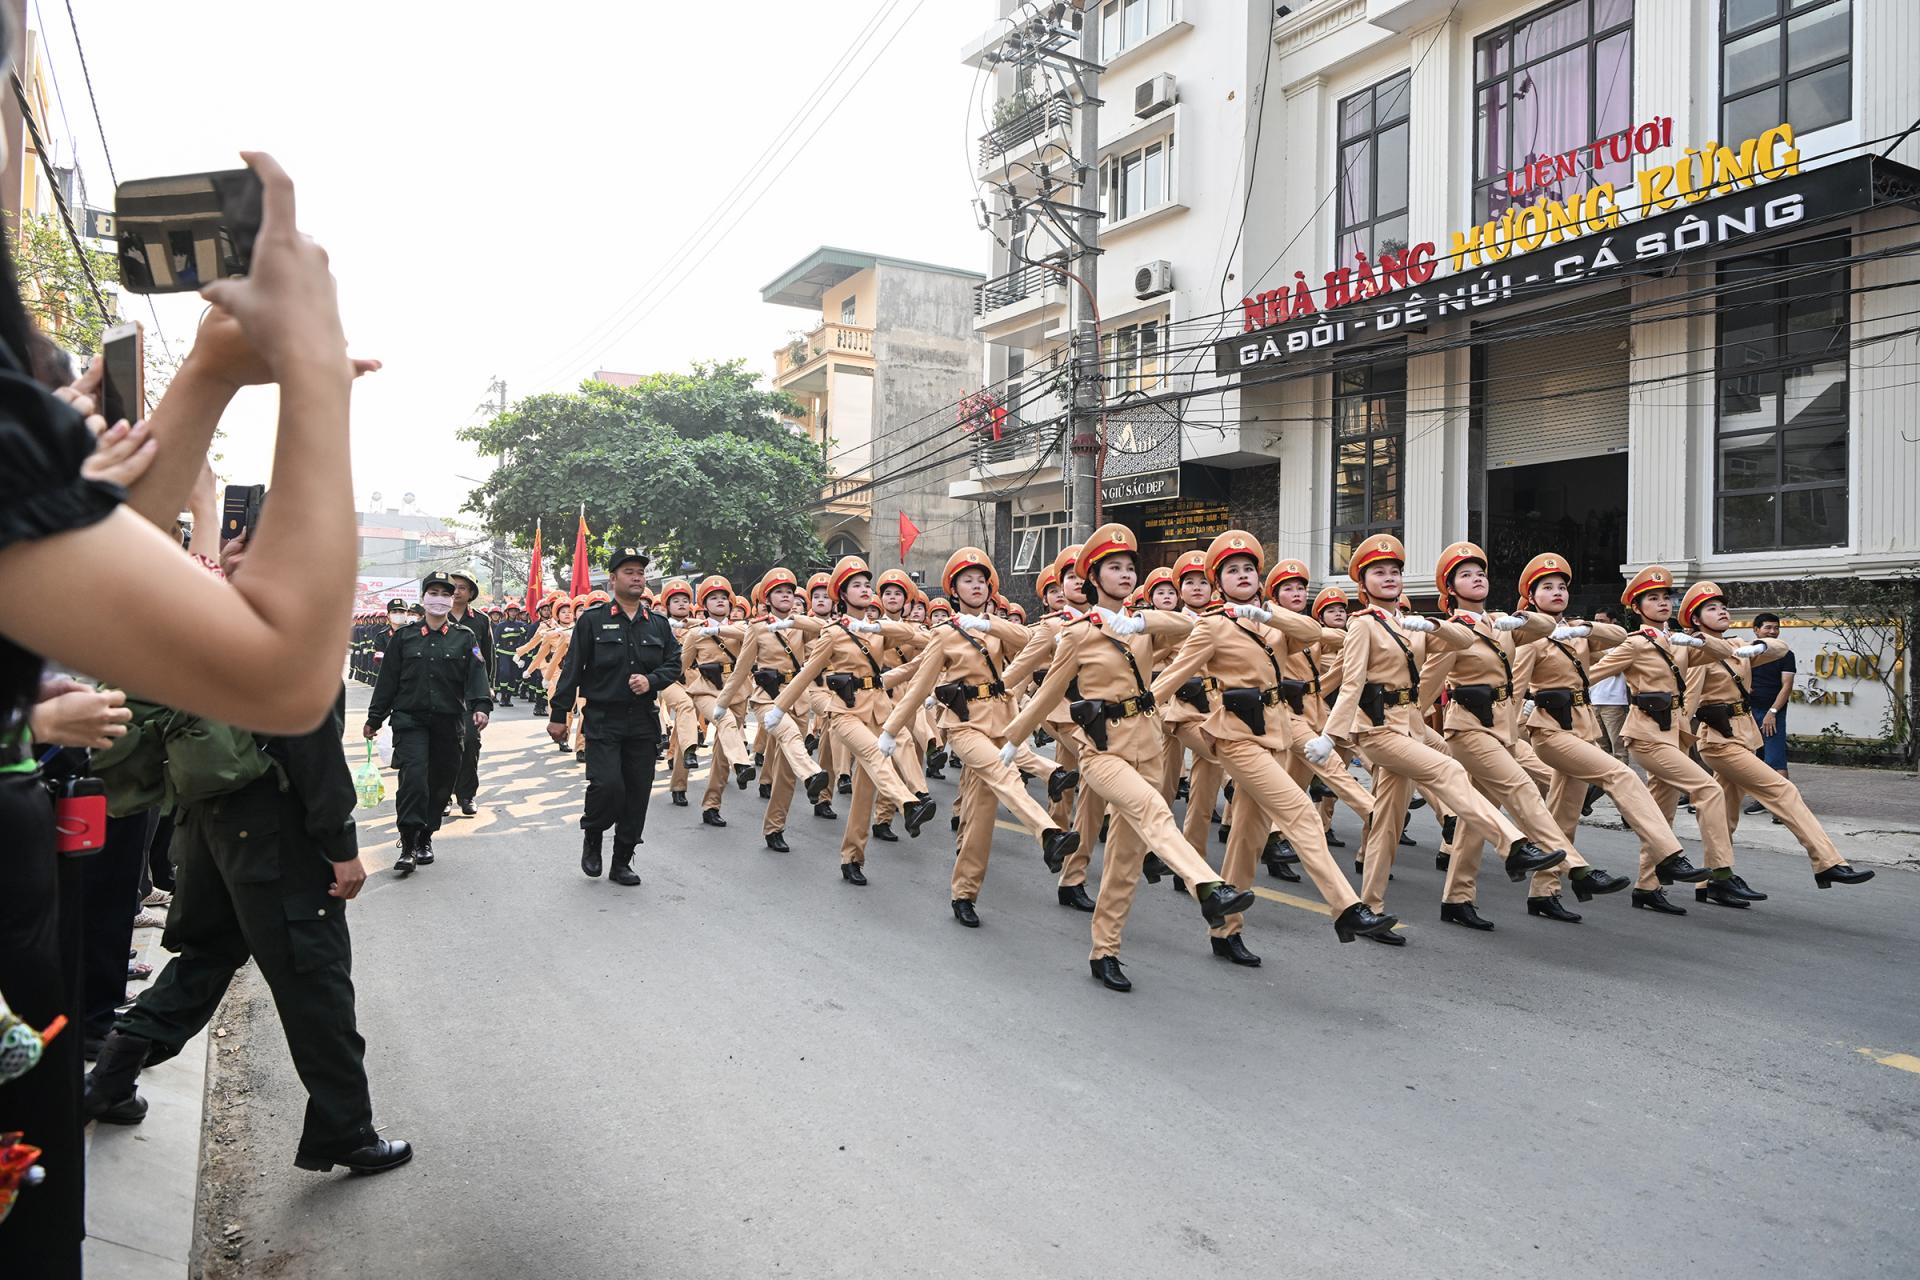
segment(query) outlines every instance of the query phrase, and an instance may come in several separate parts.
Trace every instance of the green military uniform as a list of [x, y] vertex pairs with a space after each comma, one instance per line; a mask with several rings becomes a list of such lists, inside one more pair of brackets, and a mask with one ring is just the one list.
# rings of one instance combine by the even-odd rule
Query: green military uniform
[[[306, 736], [266, 740], [265, 750], [277, 767], [236, 791], [179, 809], [170, 853], [176, 868], [176, 886], [162, 942], [176, 956], [116, 1024], [89, 1083], [90, 1111], [124, 1123], [144, 1113], [132, 1090], [139, 1067], [172, 1057], [211, 1020], [239, 966], [252, 958], [272, 991], [295, 1067], [309, 1095], [298, 1158], [308, 1165], [337, 1160], [376, 1141], [361, 1035], [357, 1032], [346, 903], [328, 894], [335, 875], [330, 864], [358, 858], [354, 790], [341, 744], [345, 689], [327, 720]], [[130, 1116], [112, 1113], [132, 1105]]]
[[[396, 813], [403, 851], [397, 870], [432, 860], [431, 835], [437, 831], [460, 772], [464, 742], [472, 726], [471, 712], [491, 712], [492, 704], [480, 643], [470, 630], [449, 620], [438, 628], [428, 621], [402, 627], [389, 638], [369, 708], [366, 726], [371, 735], [392, 715], [394, 734], [393, 764], [399, 773]], [[447, 575], [435, 572], [423, 579], [423, 588], [452, 585]]]

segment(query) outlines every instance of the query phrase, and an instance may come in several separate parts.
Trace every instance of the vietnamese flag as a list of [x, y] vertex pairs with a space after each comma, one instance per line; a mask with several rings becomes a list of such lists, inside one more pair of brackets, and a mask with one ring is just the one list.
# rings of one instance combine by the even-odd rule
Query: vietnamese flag
[[900, 558], [903, 565], [913, 544], [921, 533], [903, 510], [899, 515]]
[[537, 619], [537, 608], [544, 593], [543, 581], [540, 522], [536, 519], [536, 531], [532, 552], [528, 580], [526, 602], [526, 612], [529, 620]]
[[588, 529], [584, 519], [584, 502], [581, 507], [573, 554], [571, 594], [577, 598], [588, 594], [591, 590], [590, 566], [587, 551]]

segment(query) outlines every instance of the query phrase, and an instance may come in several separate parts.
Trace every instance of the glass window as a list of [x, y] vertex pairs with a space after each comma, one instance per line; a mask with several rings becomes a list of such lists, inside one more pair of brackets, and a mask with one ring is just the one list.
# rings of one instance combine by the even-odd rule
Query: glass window
[[840, 323], [850, 325], [856, 323], [857, 310], [856, 299], [850, 296], [842, 300], [840, 310]]
[[1845, 266], [1820, 269], [1848, 253], [1845, 240], [1811, 242], [1721, 264], [1722, 303], [1735, 302], [1719, 316], [1719, 365], [1717, 376], [1716, 550], [1725, 553], [1846, 544], [1849, 453], [1849, 272]]
[[1101, 11], [1101, 46], [1103, 58], [1108, 60], [1171, 26], [1174, 19], [1174, 0], [1109, 0]]
[[1333, 410], [1335, 432], [1332, 486], [1331, 555], [1333, 572], [1344, 572], [1354, 547], [1370, 535], [1384, 532], [1399, 535], [1402, 531], [1402, 461], [1405, 439], [1406, 365], [1381, 363], [1342, 371], [1336, 381]]
[[1736, 143], [1786, 121], [1801, 135], [1851, 119], [1851, 32], [1852, 0], [1723, 0], [1721, 63], [1722, 135]]
[[1613, 135], [1632, 126], [1632, 0], [1563, 0], [1481, 34], [1475, 41], [1475, 209], [1478, 220], [1490, 220], [1516, 200], [1508, 195], [1506, 175], [1528, 164], [1579, 149], [1575, 173], [1530, 190], [1517, 202], [1529, 205], [1543, 196], [1560, 201], [1607, 182], [1622, 183], [1630, 176], [1629, 164], [1608, 161], [1596, 170], [1587, 144]]
[[1103, 333], [1102, 352], [1108, 383], [1107, 395], [1116, 396], [1130, 392], [1155, 390], [1160, 386], [1162, 366], [1163, 319], [1154, 319]]
[[1142, 148], [1102, 162], [1106, 176], [1101, 184], [1106, 194], [1105, 211], [1110, 222], [1137, 215], [1170, 202], [1173, 195], [1172, 154], [1174, 141], [1171, 134]]
[[1342, 100], [1339, 107], [1340, 142], [1336, 216], [1336, 262], [1348, 266], [1359, 253], [1375, 260], [1381, 254], [1406, 248], [1406, 217], [1408, 208], [1410, 75], [1403, 72]]

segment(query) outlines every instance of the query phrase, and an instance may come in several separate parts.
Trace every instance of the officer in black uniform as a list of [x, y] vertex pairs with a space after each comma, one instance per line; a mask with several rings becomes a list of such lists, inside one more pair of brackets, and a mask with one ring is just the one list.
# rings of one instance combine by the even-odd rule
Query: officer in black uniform
[[483, 728], [493, 707], [480, 642], [470, 630], [451, 621], [455, 585], [448, 574], [435, 571], [422, 580], [423, 621], [395, 632], [387, 644], [363, 732], [371, 740], [391, 713], [394, 730], [393, 762], [400, 775], [396, 807], [402, 852], [393, 869], [402, 876], [435, 860], [430, 836], [437, 831], [461, 766], [466, 728]]
[[363, 682], [372, 685], [376, 683], [385, 650], [393, 635], [408, 625], [412, 619], [406, 602], [398, 597], [387, 602], [385, 621], [379, 624], [370, 640]]
[[498, 708], [507, 708], [513, 705], [512, 696], [515, 689], [524, 680], [511, 655], [533, 635], [533, 626], [526, 620], [522, 604], [516, 601], [506, 605], [506, 615], [495, 632], [495, 676]]
[[343, 688], [331, 715], [309, 734], [264, 741], [275, 768], [235, 792], [179, 810], [170, 847], [177, 881], [162, 943], [176, 954], [108, 1034], [86, 1086], [87, 1114], [106, 1123], [138, 1124], [148, 1109], [135, 1087], [141, 1067], [173, 1057], [212, 1019], [239, 967], [252, 958], [273, 993], [293, 1062], [309, 1096], [295, 1165], [323, 1173], [338, 1164], [360, 1173], [382, 1172], [408, 1162], [412, 1153], [408, 1142], [380, 1138], [375, 1130], [364, 1060], [366, 1043], [357, 1031], [346, 904], [365, 880], [352, 813], [357, 800], [341, 744], [346, 705]]
[[[454, 604], [449, 616], [454, 625], [465, 627], [473, 633], [481, 650], [484, 674], [490, 690], [495, 668], [495, 638], [490, 621], [484, 614], [471, 607], [478, 594], [477, 580], [465, 570], [454, 570], [448, 575], [454, 583]], [[461, 766], [454, 785], [453, 798], [458, 801], [462, 814], [470, 817], [475, 815], [475, 801], [478, 785], [478, 760], [481, 744], [481, 729], [478, 725], [466, 729], [463, 739]]]
[[586, 770], [588, 781], [582, 827], [584, 834], [581, 868], [591, 878], [602, 874], [602, 836], [609, 827], [614, 829], [614, 851], [609, 880], [628, 887], [641, 883], [631, 864], [635, 847], [642, 839], [660, 741], [657, 691], [681, 679], [681, 649], [665, 615], [648, 610], [642, 598], [648, 559], [631, 546], [617, 552], [608, 566], [613, 599], [581, 611], [551, 699], [549, 735], [564, 742], [567, 716], [577, 697], [585, 697]]

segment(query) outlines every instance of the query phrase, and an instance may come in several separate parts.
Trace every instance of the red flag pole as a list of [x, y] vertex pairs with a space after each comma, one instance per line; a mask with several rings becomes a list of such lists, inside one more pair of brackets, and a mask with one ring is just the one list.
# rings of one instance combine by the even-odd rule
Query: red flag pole
[[536, 619], [538, 605], [544, 593], [541, 544], [541, 530], [538, 516], [536, 522], [536, 531], [531, 558], [527, 589], [526, 606], [527, 617], [530, 621]]
[[576, 598], [588, 594], [591, 589], [591, 578], [587, 552], [588, 530], [584, 517], [584, 504], [582, 502], [573, 554], [572, 581], [571, 591]]

